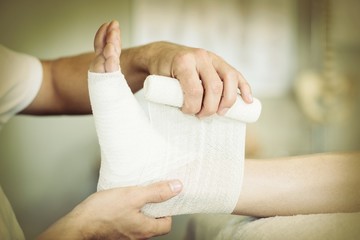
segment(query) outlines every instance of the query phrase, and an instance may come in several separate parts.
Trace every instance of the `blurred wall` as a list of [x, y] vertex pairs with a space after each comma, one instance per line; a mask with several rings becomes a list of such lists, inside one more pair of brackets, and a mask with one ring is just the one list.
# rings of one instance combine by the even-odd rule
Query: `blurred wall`
[[138, 44], [161, 39], [196, 47], [204, 48], [218, 54], [234, 67], [240, 70], [251, 83], [252, 88], [257, 97], [285, 95], [291, 87], [291, 79], [294, 75], [297, 61], [296, 36], [296, 12], [297, 2], [293, 0], [201, 0], [194, 1], [190, 0], [154, 0], [150, 1], [134, 0], [132, 41]]

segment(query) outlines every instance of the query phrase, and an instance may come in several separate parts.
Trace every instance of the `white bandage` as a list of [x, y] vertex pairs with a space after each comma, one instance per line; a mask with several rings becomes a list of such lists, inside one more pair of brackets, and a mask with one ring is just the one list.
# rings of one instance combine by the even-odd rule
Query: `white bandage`
[[[148, 109], [150, 120], [144, 113], [129, 88], [121, 72], [100, 74], [89, 72], [89, 88], [91, 101], [102, 154], [102, 158], [98, 190], [121, 186], [144, 185], [157, 181], [167, 179], [180, 179], [184, 187], [182, 192], [177, 196], [163, 203], [147, 204], [143, 209], [145, 214], [156, 217], [168, 216], [181, 214], [205, 212], [212, 213], [231, 213], [236, 205], [241, 190], [243, 171], [245, 128], [245, 123], [231, 118], [216, 116], [203, 119], [183, 114], [178, 107], [168, 106], [169, 102], [161, 100], [154, 103], [150, 96], [157, 96], [165, 94], [171, 87], [178, 93], [168, 94], [168, 101], [175, 100], [176, 104], [169, 105], [182, 106], [181, 100], [171, 98], [182, 96], [179, 92], [179, 87], [173, 79], [165, 79], [163, 83], [157, 87], [153, 84], [151, 79], [160, 79], [153, 76], [146, 81], [145, 95], [149, 98]], [[250, 116], [254, 121], [259, 115], [261, 109], [256, 109], [257, 116]], [[260, 104], [253, 107], [260, 108]]]
[[[145, 99], [151, 102], [167, 105], [179, 108], [183, 106], [183, 92], [180, 84], [177, 79], [163, 76], [153, 75], [149, 75], [146, 79], [144, 83]], [[236, 120], [238, 120], [244, 123], [251, 123], [257, 121], [260, 115], [261, 111], [261, 104], [259, 100], [255, 98], [253, 99], [253, 103], [250, 104], [246, 104], [239, 95], [238, 95], [236, 100], [232, 107], [226, 112], [225, 117]]]

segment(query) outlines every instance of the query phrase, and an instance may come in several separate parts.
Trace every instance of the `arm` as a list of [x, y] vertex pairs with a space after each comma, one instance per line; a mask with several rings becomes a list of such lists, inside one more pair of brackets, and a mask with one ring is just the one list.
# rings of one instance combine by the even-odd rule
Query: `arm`
[[145, 187], [132, 187], [118, 188], [102, 191], [95, 193], [78, 205], [68, 214], [56, 222], [38, 237], [38, 240], [57, 239], [146, 239], [154, 236], [163, 235], [169, 232], [171, 228], [171, 217], [156, 219], [145, 216], [140, 210], [146, 203], [166, 201], [181, 192], [182, 184], [178, 181], [155, 183]]
[[41, 61], [43, 69], [43, 78], [41, 87], [34, 101], [25, 109], [20, 113], [25, 114], [43, 115], [54, 114], [87, 114], [91, 113], [91, 109], [89, 99], [87, 85], [87, 72], [89, 64], [93, 57], [92, 53], [62, 58], [54, 60], [43, 60]]
[[[249, 85], [239, 72], [215, 54], [202, 49], [191, 48], [166, 42], [157, 42], [149, 44], [122, 50], [121, 59], [121, 68], [133, 92], [140, 90], [146, 77], [150, 74], [155, 74], [175, 77], [179, 80], [184, 92], [184, 98], [183, 113], [196, 114], [201, 117], [211, 115], [217, 112], [222, 115], [235, 101], [238, 88], [242, 92], [242, 96], [246, 102], [250, 103], [252, 99]], [[34, 101], [20, 113], [27, 114], [91, 114], [87, 85], [87, 73], [89, 64], [94, 57], [93, 52], [84, 54], [47, 61], [42, 61], [43, 69], [43, 82], [40, 90]]]

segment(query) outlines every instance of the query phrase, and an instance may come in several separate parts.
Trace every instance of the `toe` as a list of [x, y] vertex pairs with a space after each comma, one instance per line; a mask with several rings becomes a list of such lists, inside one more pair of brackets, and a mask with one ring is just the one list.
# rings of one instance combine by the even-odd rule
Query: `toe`
[[111, 43], [114, 47], [118, 56], [120, 56], [121, 48], [120, 32], [118, 28], [117, 32], [116, 30], [113, 30], [107, 33], [107, 40], [106, 38], [107, 43]]
[[119, 70], [119, 58], [114, 56], [111, 57], [107, 59], [106, 58], [105, 65], [105, 71], [108, 72], [113, 72]]
[[92, 72], [100, 73], [104, 73], [105, 71], [105, 61], [104, 57], [100, 56], [99, 56], [95, 57], [95, 58], [90, 65], [89, 71]]
[[95, 53], [96, 55], [100, 54], [105, 46], [106, 42], [106, 37], [107, 29], [109, 24], [108, 23], [104, 23], [98, 30], [96, 33], [94, 40], [94, 45]]
[[99, 29], [96, 34], [94, 40], [95, 58], [92, 62], [90, 66], [90, 71], [95, 72], [111, 72], [119, 70], [120, 61], [121, 45], [120, 33], [119, 24], [117, 21], [111, 21], [113, 22], [103, 24]]

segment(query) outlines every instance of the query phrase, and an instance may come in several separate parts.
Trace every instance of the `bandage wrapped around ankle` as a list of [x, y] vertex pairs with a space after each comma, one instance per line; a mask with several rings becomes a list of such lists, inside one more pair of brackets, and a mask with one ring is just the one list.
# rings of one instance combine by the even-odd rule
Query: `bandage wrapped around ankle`
[[101, 166], [98, 186], [98, 190], [127, 186], [140, 185], [145, 185], [162, 180], [171, 179], [180, 179], [183, 184], [183, 191], [175, 197], [165, 202], [148, 204], [141, 210], [149, 216], [158, 217], [192, 213], [231, 213], [235, 208], [241, 189], [243, 174], [245, 137], [246, 122], [253, 122], [258, 118], [261, 110], [260, 102], [256, 98], [253, 104], [247, 105], [243, 103], [240, 97], [224, 117], [215, 115], [207, 118], [200, 119], [194, 116], [183, 114], [180, 109], [183, 99], [181, 88], [177, 80], [171, 78], [156, 76], [148, 76], [144, 86], [146, 101], [145, 112], [141, 107], [129, 88], [123, 75], [119, 72], [99, 74], [89, 72], [89, 92], [98, 136], [101, 149]]

